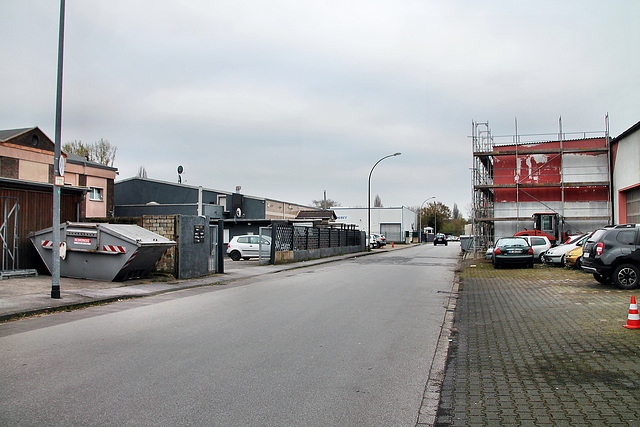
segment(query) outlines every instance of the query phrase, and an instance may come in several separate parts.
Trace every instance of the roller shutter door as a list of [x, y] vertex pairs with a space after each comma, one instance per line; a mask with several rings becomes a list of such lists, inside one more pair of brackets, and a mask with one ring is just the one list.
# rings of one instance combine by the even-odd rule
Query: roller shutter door
[[386, 237], [387, 242], [401, 242], [403, 241], [401, 228], [401, 224], [386, 224], [382, 223], [380, 226], [381, 233]]
[[634, 189], [627, 192], [626, 196], [627, 206], [627, 223], [640, 223], [640, 187]]

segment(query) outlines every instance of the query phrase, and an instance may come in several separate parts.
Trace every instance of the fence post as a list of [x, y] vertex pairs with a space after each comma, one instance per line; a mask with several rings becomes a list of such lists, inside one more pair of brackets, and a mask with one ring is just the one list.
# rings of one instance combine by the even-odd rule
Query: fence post
[[272, 222], [272, 238], [270, 256], [269, 262], [270, 266], [275, 264], [275, 260], [276, 248], [278, 236], [277, 224]]

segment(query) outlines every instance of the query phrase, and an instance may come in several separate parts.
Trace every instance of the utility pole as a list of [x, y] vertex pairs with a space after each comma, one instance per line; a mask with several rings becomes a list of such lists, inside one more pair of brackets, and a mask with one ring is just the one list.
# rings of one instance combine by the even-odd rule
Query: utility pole
[[52, 261], [52, 281], [51, 298], [60, 299], [60, 246], [61, 242], [60, 233], [60, 219], [61, 189], [64, 184], [63, 171], [61, 167], [61, 127], [62, 105], [62, 87], [63, 65], [64, 28], [65, 8], [65, 0], [61, 0], [60, 7], [59, 41], [58, 46], [57, 87], [56, 100], [55, 139], [54, 156], [54, 172], [53, 195], [53, 221], [52, 228], [53, 232]]

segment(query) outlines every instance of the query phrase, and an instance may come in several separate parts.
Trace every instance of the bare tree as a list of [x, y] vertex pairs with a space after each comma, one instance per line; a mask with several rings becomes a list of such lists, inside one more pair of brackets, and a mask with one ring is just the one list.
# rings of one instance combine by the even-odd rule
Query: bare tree
[[117, 147], [110, 144], [109, 141], [101, 138], [100, 140], [93, 143], [87, 144], [84, 143], [80, 140], [76, 140], [64, 144], [62, 148], [64, 152], [76, 154], [83, 157], [90, 161], [96, 162], [108, 166], [113, 166], [117, 149]]
[[147, 178], [147, 172], [144, 166], [140, 166], [137, 175], [137, 177], [143, 178]]
[[[341, 205], [340, 203], [331, 199], [326, 199], [326, 208], [329, 209], [335, 207], [340, 207]], [[322, 209], [325, 205], [325, 201], [323, 200], [312, 200], [312, 206], [316, 208]]]

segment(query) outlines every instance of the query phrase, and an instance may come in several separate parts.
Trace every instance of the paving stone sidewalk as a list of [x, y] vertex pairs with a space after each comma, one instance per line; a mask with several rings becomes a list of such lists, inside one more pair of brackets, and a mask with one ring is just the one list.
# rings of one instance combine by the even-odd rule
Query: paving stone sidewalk
[[623, 327], [627, 320], [631, 295], [640, 296], [640, 291], [623, 291], [596, 282], [590, 275], [564, 268], [536, 265], [534, 269], [494, 269], [487, 260], [465, 260], [460, 275], [460, 291], [455, 312], [454, 324], [435, 426], [580, 426], [625, 426], [640, 425], [640, 330], [629, 330]]

